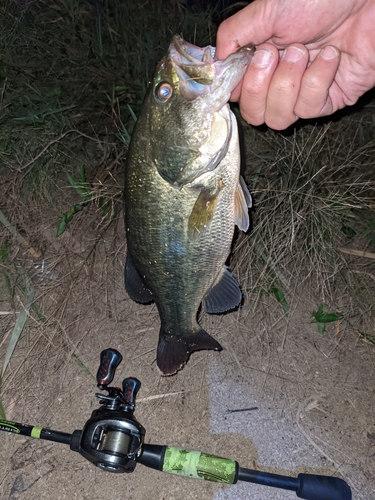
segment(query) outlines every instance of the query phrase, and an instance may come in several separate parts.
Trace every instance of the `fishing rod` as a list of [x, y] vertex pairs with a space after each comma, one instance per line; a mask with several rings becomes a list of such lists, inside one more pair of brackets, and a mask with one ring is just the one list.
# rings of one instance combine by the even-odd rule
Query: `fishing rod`
[[134, 417], [136, 395], [142, 383], [136, 378], [124, 378], [121, 388], [109, 386], [122, 359], [121, 353], [114, 349], [107, 349], [101, 352], [100, 365], [97, 374], [97, 385], [100, 391], [107, 391], [108, 394], [95, 393], [101, 406], [94, 411], [82, 430], [75, 430], [72, 434], [0, 419], [0, 430], [10, 433], [19, 434], [69, 445], [71, 450], [79, 453], [85, 458], [104, 471], [116, 473], [132, 473], [138, 463], [160, 471], [182, 476], [229, 484], [235, 484], [238, 480], [293, 491], [300, 498], [308, 500], [352, 500], [351, 488], [345, 481], [339, 478], [321, 475], [303, 474], [293, 477], [244, 468], [236, 461], [201, 452], [160, 445], [144, 444], [145, 429]]

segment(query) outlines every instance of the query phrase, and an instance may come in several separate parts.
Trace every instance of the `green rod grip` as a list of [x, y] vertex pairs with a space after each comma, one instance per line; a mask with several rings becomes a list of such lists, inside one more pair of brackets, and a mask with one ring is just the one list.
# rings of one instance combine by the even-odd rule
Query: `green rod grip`
[[236, 461], [196, 451], [190, 451], [178, 448], [170, 447], [166, 447], [162, 471], [181, 476], [201, 479], [228, 484], [233, 484], [237, 482], [237, 478], [239, 466]]

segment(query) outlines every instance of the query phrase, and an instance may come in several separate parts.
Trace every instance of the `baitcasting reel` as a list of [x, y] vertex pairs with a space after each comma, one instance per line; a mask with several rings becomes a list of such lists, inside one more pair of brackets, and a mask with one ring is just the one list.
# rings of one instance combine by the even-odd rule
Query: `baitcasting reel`
[[144, 444], [145, 428], [134, 418], [135, 399], [141, 384], [137, 378], [125, 378], [121, 388], [108, 386], [113, 380], [116, 369], [122, 360], [121, 354], [113, 349], [106, 349], [101, 353], [99, 369], [97, 375], [98, 389], [107, 391], [108, 395], [97, 393], [101, 407], [94, 411], [82, 430], [76, 430], [71, 434], [22, 424], [0, 419], [0, 430], [70, 445], [71, 450], [78, 452], [85, 458], [104, 471], [118, 473], [133, 472], [137, 463], [161, 471], [183, 476], [230, 484], [234, 484], [239, 480], [292, 491], [300, 498], [308, 500], [352, 500], [351, 489], [344, 480], [334, 477], [309, 474], [299, 474], [297, 478], [243, 468], [236, 461], [196, 451], [190, 451], [167, 446]]
[[71, 449], [78, 452], [95, 465], [109, 472], [133, 472], [140, 454], [144, 440], [145, 430], [133, 415], [135, 407], [135, 397], [142, 383], [137, 378], [125, 378], [121, 389], [117, 387], [108, 387], [114, 377], [115, 371], [122, 359], [121, 353], [113, 349], [107, 349], [101, 353], [101, 362], [97, 375], [98, 389], [108, 391], [108, 396], [96, 392], [95, 396], [100, 399], [101, 407], [93, 412], [90, 419], [86, 423], [82, 431], [78, 430], [74, 431], [70, 444]]

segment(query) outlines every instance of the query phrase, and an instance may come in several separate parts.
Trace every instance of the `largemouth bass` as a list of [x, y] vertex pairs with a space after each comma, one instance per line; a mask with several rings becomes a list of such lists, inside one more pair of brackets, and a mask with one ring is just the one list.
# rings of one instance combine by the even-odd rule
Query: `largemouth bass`
[[238, 283], [225, 265], [231, 248], [235, 225], [246, 232], [249, 225], [248, 208], [251, 204], [251, 197], [240, 175], [240, 157], [237, 122], [227, 103], [231, 93], [241, 79], [253, 55], [254, 47], [243, 47], [223, 60], [215, 60], [215, 47], [199, 48], [174, 35], [167, 54], [158, 65], [133, 133], [126, 163], [125, 182], [125, 226], [127, 242], [127, 256], [125, 268], [125, 286], [130, 298], [141, 303], [155, 302], [160, 316], [161, 324], [157, 354], [157, 365], [164, 375], [172, 375], [184, 365], [193, 351], [205, 349], [221, 350], [220, 344], [201, 328], [197, 321], [197, 314], [201, 303], [207, 313], [220, 313], [234, 308], [240, 304], [242, 296]]

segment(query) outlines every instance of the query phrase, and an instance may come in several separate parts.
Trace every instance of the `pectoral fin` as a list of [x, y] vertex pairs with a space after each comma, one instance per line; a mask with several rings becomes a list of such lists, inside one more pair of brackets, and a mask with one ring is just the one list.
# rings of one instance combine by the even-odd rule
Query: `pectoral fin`
[[125, 270], [124, 274], [125, 280], [125, 288], [127, 292], [131, 299], [137, 302], [144, 304], [150, 303], [154, 300], [152, 294], [146, 286], [141, 276], [135, 266], [132, 258], [128, 250], [126, 259]]
[[242, 299], [242, 293], [236, 280], [226, 266], [222, 270], [222, 271], [217, 281], [209, 291], [204, 299], [203, 298], [202, 304], [205, 311], [212, 314], [225, 312], [238, 306]]
[[234, 221], [240, 230], [245, 232], [249, 229], [250, 222], [248, 210], [252, 205], [252, 199], [248, 189], [241, 175], [235, 192], [235, 206]]
[[194, 239], [206, 230], [213, 216], [217, 201], [220, 189], [219, 187], [213, 190], [205, 188], [202, 189], [194, 205], [188, 221], [188, 234], [191, 239]]

